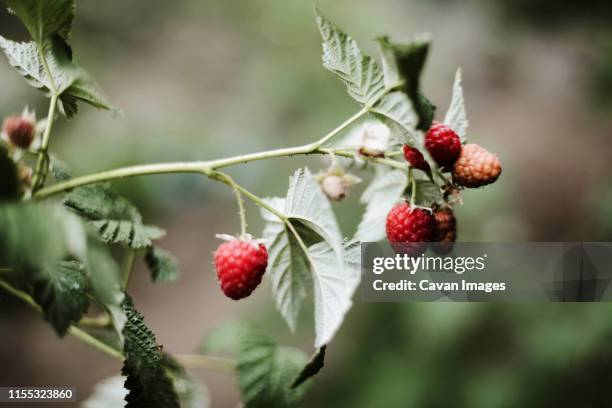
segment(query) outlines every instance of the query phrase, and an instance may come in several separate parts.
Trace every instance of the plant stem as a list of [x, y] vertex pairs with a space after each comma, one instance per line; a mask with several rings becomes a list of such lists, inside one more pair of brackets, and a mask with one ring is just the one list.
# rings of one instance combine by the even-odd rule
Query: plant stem
[[[298, 155], [321, 154], [327, 155], [333, 153], [343, 157], [352, 158], [360, 157], [357, 152], [321, 147], [352, 123], [367, 113], [367, 109], [364, 108], [348, 119], [339, 126], [314, 143], [288, 148], [277, 149], [214, 160], [206, 161], [180, 162], [139, 165], [120, 168], [79, 177], [41, 189], [34, 195], [38, 198], [43, 198], [89, 184], [123, 178], [146, 175], [180, 173], [197, 173], [209, 175], [216, 170], [226, 167], [273, 158], [286, 157]], [[396, 168], [406, 170], [407, 166], [405, 163], [391, 159], [362, 157], [366, 160]]]
[[123, 260], [121, 269], [122, 273], [122, 288], [125, 292], [129, 283], [130, 276], [134, 266], [136, 253], [134, 249], [130, 248], [126, 248]]
[[58, 100], [57, 93], [53, 92], [51, 97], [47, 119], [46, 127], [43, 135], [33, 178], [32, 189], [34, 194], [44, 183], [48, 169], [48, 153], [47, 153], [52, 129], [55, 116], [55, 112]]
[[235, 182], [232, 177], [225, 173], [220, 172], [216, 172], [211, 175], [213, 177], [217, 177], [220, 181], [224, 182], [230, 186], [234, 192], [239, 212], [240, 226], [240, 237], [244, 237], [246, 235], [247, 229], [246, 212], [244, 206], [244, 201], [243, 201], [239, 187]]
[[[232, 360], [213, 356], [183, 354], [176, 356], [177, 360], [187, 367], [199, 368], [203, 368], [226, 373], [230, 373], [234, 371], [234, 364]], [[91, 347], [120, 361], [124, 361], [124, 356], [122, 352], [107, 344], [81, 329], [72, 325], [68, 331], [69, 334]], [[42, 310], [28, 294], [17, 289], [3, 280], [0, 280], [0, 287], [21, 300], [38, 312], [42, 314]]]
[[124, 357], [122, 352], [104, 343], [88, 333], [81, 329], [75, 326], [71, 326], [68, 331], [68, 333], [90, 346], [120, 361], [124, 361]]

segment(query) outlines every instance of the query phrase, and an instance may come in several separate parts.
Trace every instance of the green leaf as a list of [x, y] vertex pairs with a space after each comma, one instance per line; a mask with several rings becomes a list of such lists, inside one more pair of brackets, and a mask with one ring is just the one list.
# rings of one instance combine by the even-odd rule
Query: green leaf
[[25, 204], [0, 204], [0, 259], [0, 263], [4, 266], [20, 269], [40, 269], [49, 265], [57, 263], [67, 258], [83, 259], [85, 255], [86, 241], [85, 233], [78, 219], [60, 207], [29, 203]]
[[203, 354], [208, 354], [210, 353], [226, 355], [236, 354], [239, 348], [241, 339], [246, 336], [247, 336], [251, 328], [250, 325], [238, 320], [234, 320], [232, 321], [225, 321], [220, 325], [212, 330], [208, 334], [203, 340], [199, 350]]
[[172, 282], [178, 279], [180, 275], [178, 267], [178, 260], [169, 252], [157, 247], [151, 246], [147, 251], [145, 257], [145, 261], [151, 272], [151, 277], [154, 283], [163, 283]]
[[63, 337], [71, 325], [78, 322], [87, 311], [89, 307], [89, 301], [87, 295], [87, 278], [83, 264], [79, 262], [67, 261], [46, 266], [33, 272], [28, 282], [32, 287], [32, 297], [42, 308], [45, 319], [52, 325], [59, 336]]
[[315, 9], [317, 22], [323, 39], [323, 66], [338, 76], [346, 84], [348, 92], [355, 100], [364, 105], [371, 106], [385, 93], [385, 86], [381, 69], [374, 59], [369, 56], [363, 54], [353, 39], [324, 17], [319, 11]]
[[444, 199], [440, 190], [438, 186], [434, 184], [428, 180], [422, 179], [420, 180], [416, 180], [417, 185], [416, 190], [415, 204], [421, 206], [430, 207], [434, 204], [442, 205], [444, 203]]
[[420, 145], [420, 138], [416, 129], [418, 121], [418, 117], [409, 98], [402, 92], [396, 91], [388, 94], [383, 97], [378, 104], [371, 109], [371, 113], [389, 127], [392, 136], [391, 145], [402, 144], [406, 144], [424, 150]]
[[126, 199], [116, 194], [107, 183], [102, 183], [78, 188], [68, 194], [64, 200], [64, 205], [89, 221], [95, 227], [103, 241], [107, 243], [124, 243], [135, 249], [141, 249], [152, 246], [152, 240], [159, 239], [165, 235], [165, 231], [153, 226], [146, 226], [142, 224], [142, 218], [138, 210]]
[[321, 242], [310, 247], [308, 254], [312, 274], [315, 308], [315, 328], [316, 336], [314, 344], [316, 348], [322, 347], [330, 342], [341, 325], [347, 312], [352, 306], [352, 298], [361, 278], [359, 266], [360, 246], [355, 243], [350, 243], [345, 246], [343, 255], [344, 263], [339, 266], [333, 249], [325, 242]]
[[11, 201], [18, 200], [20, 195], [19, 193], [18, 172], [17, 167], [14, 162], [9, 156], [6, 148], [0, 145], [0, 202]]
[[385, 230], [385, 223], [387, 215], [392, 208], [400, 199], [408, 186], [408, 181], [407, 172], [400, 170], [391, 170], [382, 166], [376, 166], [376, 176], [364, 192], [361, 198], [361, 202], [367, 205], [366, 210], [355, 235], [355, 239], [364, 242], [375, 242], [384, 239], [386, 235]]
[[316, 334], [315, 347], [321, 347], [329, 342], [341, 324], [345, 314], [351, 306], [351, 299], [360, 278], [359, 273], [355, 274], [347, 267], [345, 250], [339, 228], [329, 202], [308, 170], [300, 169], [292, 176], [286, 199], [268, 199], [267, 203], [287, 216], [287, 223], [284, 223], [265, 210], [261, 212], [267, 223], [263, 236], [267, 240], [269, 251], [269, 273], [276, 298], [277, 307], [291, 329], [295, 330], [299, 313], [304, 299], [311, 287], [314, 291], [315, 303], [315, 328]]
[[327, 347], [325, 346], [317, 350], [309, 362], [307, 363], [299, 374], [292, 383], [291, 388], [295, 388], [299, 386], [309, 379], [317, 375], [324, 366], [326, 351]]
[[307, 383], [295, 389], [291, 388], [292, 381], [299, 374], [301, 369], [307, 362], [307, 358], [305, 354], [297, 349], [279, 346], [268, 336], [257, 330], [253, 329], [241, 341], [238, 357], [237, 369], [238, 373], [238, 381], [242, 395], [242, 401], [246, 408], [282, 408], [298, 406], [303, 397], [311, 384]]
[[16, 14], [21, 20], [28, 30], [34, 41], [42, 45], [51, 37], [57, 35], [65, 40], [69, 37], [75, 15], [75, 0], [6, 0], [6, 3], [12, 12]]
[[88, 245], [87, 264], [90, 291], [94, 299], [103, 306], [108, 312], [119, 337], [120, 344], [124, 344], [123, 329], [127, 319], [122, 306], [125, 295], [121, 287], [120, 269], [106, 246], [96, 240], [91, 240]]
[[[63, 40], [54, 38], [41, 54], [35, 42], [20, 43], [12, 41], [0, 36], [0, 47], [5, 53], [11, 65], [34, 87], [49, 93], [57, 93], [60, 97], [60, 106], [66, 116], [70, 119], [78, 111], [77, 102], [82, 101], [101, 109], [117, 111], [107, 99], [89, 73], [79, 66], [73, 63], [70, 48]], [[44, 60], [40, 57], [44, 54]]]
[[[292, 331], [296, 330], [298, 317], [304, 300], [307, 295], [307, 288], [311, 285], [310, 268], [304, 252], [295, 236], [285, 225], [280, 232], [272, 236], [268, 242], [269, 258], [269, 275], [272, 281], [272, 285], [276, 298], [277, 307]], [[271, 237], [264, 232], [264, 238]]]
[[210, 399], [208, 390], [204, 384], [189, 376], [185, 369], [174, 359], [169, 354], [164, 354], [162, 362], [163, 367], [172, 379], [174, 388], [179, 398], [181, 408], [206, 408], [210, 406]]
[[462, 79], [461, 70], [457, 69], [454, 82], [451, 103], [445, 116], [444, 123], [454, 130], [463, 142], [465, 142], [467, 133], [468, 123], [462, 86]]
[[122, 374], [127, 377], [125, 387], [129, 392], [125, 399], [128, 403], [127, 408], [180, 408], [178, 396], [162, 362], [164, 357], [151, 330], [145, 325], [143, 316], [134, 307], [130, 298], [126, 296], [123, 305], [123, 310], [127, 317], [127, 321], [123, 330], [124, 340], [124, 354], [126, 358], [123, 368]]
[[408, 96], [418, 116], [418, 122], [417, 127], [422, 130], [426, 130], [430, 127], [433, 116], [432, 105], [420, 92], [420, 76], [424, 66], [429, 50], [430, 40], [428, 36], [421, 36], [406, 44], [400, 44], [392, 43], [387, 36], [377, 39], [383, 64], [385, 79], [385, 83], [389, 86], [400, 83], [402, 84], [400, 89]]

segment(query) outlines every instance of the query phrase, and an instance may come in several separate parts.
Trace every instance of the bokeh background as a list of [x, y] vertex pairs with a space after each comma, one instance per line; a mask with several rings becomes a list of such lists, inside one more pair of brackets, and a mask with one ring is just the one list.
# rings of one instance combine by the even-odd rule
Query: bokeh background
[[[352, 0], [319, 0], [316, 4], [372, 54], [377, 50], [371, 38], [386, 33], [398, 41], [427, 30], [435, 39], [423, 79], [423, 90], [439, 107], [438, 118], [447, 109], [455, 68], [462, 66], [470, 127], [468, 138], [501, 156], [505, 172], [495, 185], [463, 194], [465, 204], [457, 208], [461, 241], [611, 241], [612, 233], [612, 2], [604, 0], [573, 2], [546, 0]], [[81, 0], [72, 40], [77, 60], [94, 74], [123, 115], [117, 118], [85, 107], [75, 120], [58, 122], [51, 145], [77, 175], [122, 165], [161, 161], [214, 158], [313, 141], [357, 110], [340, 82], [320, 65], [320, 40], [309, 0], [201, 0], [96, 1]], [[345, 407], [612, 407], [608, 390], [612, 379], [612, 307], [606, 304], [499, 305], [487, 304], [366, 304], [358, 300], [329, 350], [327, 366], [303, 405]], [[268, 283], [245, 302], [233, 303], [221, 295], [215, 279], [211, 254], [218, 243], [213, 234], [238, 231], [232, 192], [198, 176], [147, 177], [116, 183], [119, 190], [140, 206], [150, 222], [164, 226], [169, 232], [162, 245], [180, 257], [183, 276], [176, 284], [154, 286], [140, 264], [130, 286], [135, 302], [168, 351], [182, 353], [192, 352], [211, 329], [229, 318], [255, 320], [282, 342], [311, 351], [312, 330], [307, 316], [302, 330], [292, 337], [275, 310]], [[118, 372], [119, 364], [69, 338], [60, 341], [38, 316], [0, 292], [0, 385], [76, 385], [82, 398], [89, 394], [95, 383]], [[232, 167], [231, 174], [248, 188], [263, 195], [284, 195], [291, 171], [306, 164], [316, 171], [326, 165], [320, 158], [292, 158]], [[0, 116], [20, 112], [26, 103], [42, 116], [46, 111], [46, 101], [0, 58]], [[234, 377], [197, 370], [192, 373], [207, 382], [214, 407], [233, 407], [240, 401]], [[348, 201], [335, 207], [345, 235], [353, 234], [362, 210], [357, 187]], [[1, 33], [15, 39], [26, 36], [15, 17], [0, 12]], [[260, 233], [262, 225], [256, 207], [247, 207], [252, 232]]]

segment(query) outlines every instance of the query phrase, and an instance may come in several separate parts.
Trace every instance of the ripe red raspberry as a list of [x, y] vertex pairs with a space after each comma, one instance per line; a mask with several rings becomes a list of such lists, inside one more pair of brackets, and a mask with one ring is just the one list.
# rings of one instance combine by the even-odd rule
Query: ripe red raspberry
[[425, 251], [427, 244], [431, 239], [434, 218], [428, 211], [417, 208], [413, 208], [407, 203], [399, 203], [393, 207], [387, 216], [386, 223], [386, 232], [388, 240], [396, 252], [413, 256], [423, 253]]
[[502, 171], [501, 164], [497, 156], [489, 152], [485, 149], [475, 144], [466, 144], [462, 149], [460, 156], [454, 166], [452, 175], [455, 183], [462, 186], [474, 188], [490, 184], [496, 181]]
[[441, 169], [445, 170], [450, 169], [459, 156], [461, 149], [461, 142], [459, 136], [449, 127], [441, 123], [434, 121], [425, 136], [425, 145], [431, 156], [436, 162]]
[[448, 254], [452, 249], [456, 240], [456, 219], [453, 212], [450, 208], [446, 208], [436, 211], [434, 214], [434, 225], [432, 237], [433, 244], [431, 246], [434, 252], [441, 254]]
[[251, 294], [256, 287], [260, 284], [268, 263], [268, 252], [264, 245], [251, 240], [239, 239], [233, 239], [220, 245], [214, 254], [214, 258], [217, 274], [221, 287], [225, 295], [232, 299], [237, 300], [247, 297]]
[[410, 146], [406, 144], [403, 148], [404, 155], [405, 159], [409, 162], [412, 167], [419, 169], [426, 172], [430, 172], [430, 167], [423, 155], [419, 150]]
[[10, 116], [5, 119], [3, 123], [2, 130], [6, 135], [12, 144], [22, 149], [28, 149], [33, 141], [35, 134], [35, 123], [32, 119], [22, 116]]

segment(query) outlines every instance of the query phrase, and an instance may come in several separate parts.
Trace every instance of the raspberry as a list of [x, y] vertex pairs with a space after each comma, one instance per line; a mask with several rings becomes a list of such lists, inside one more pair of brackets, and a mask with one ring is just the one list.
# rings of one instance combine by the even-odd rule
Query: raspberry
[[321, 187], [324, 192], [329, 199], [335, 201], [340, 201], [346, 197], [349, 186], [349, 182], [341, 176], [335, 175], [328, 175], [322, 179], [321, 183]]
[[369, 123], [363, 128], [360, 140], [360, 144], [359, 153], [362, 155], [372, 157], [384, 157], [386, 149], [387, 150], [390, 137], [390, 130], [385, 124], [373, 122], [375, 123]]
[[5, 119], [3, 123], [2, 130], [6, 135], [12, 144], [22, 149], [28, 149], [33, 141], [35, 134], [35, 122], [29, 118], [22, 116], [10, 116]]
[[425, 146], [440, 168], [444, 170], [450, 169], [459, 156], [461, 149], [461, 142], [458, 136], [450, 127], [438, 122], [433, 122], [432, 125], [425, 135]]
[[409, 162], [412, 167], [419, 169], [426, 172], [430, 172], [430, 167], [423, 155], [419, 150], [410, 146], [406, 144], [403, 148], [404, 155], [405, 159]]
[[496, 181], [502, 171], [501, 164], [497, 156], [489, 152], [485, 149], [475, 144], [468, 144], [463, 147], [459, 158], [455, 164], [453, 170], [453, 179], [456, 184], [466, 187], [474, 188], [490, 184]]
[[426, 210], [416, 208], [412, 209], [408, 203], [399, 203], [393, 207], [387, 216], [386, 223], [386, 231], [388, 240], [396, 252], [406, 254], [413, 256], [424, 252], [427, 245], [431, 238], [434, 219], [432, 215]]
[[260, 283], [267, 267], [268, 261], [268, 253], [265, 246], [249, 239], [233, 239], [220, 245], [214, 254], [214, 258], [217, 274], [221, 288], [225, 295], [231, 299], [238, 300], [249, 296]]
[[453, 212], [450, 208], [446, 208], [436, 211], [434, 214], [434, 225], [432, 237], [433, 244], [432, 245], [432, 250], [437, 253], [442, 254], [448, 254], [452, 249], [456, 239], [456, 219]]

